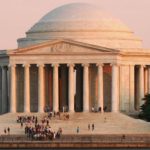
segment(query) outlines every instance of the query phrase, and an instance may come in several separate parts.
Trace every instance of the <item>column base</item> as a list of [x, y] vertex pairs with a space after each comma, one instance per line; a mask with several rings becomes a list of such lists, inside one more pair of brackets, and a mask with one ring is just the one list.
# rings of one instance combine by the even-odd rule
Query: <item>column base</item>
[[112, 110], [111, 112], [115, 113], [119, 113], [119, 110]]
[[84, 113], [89, 113], [91, 111], [87, 110], [83, 110]]
[[68, 113], [75, 113], [75, 111], [73, 110], [69, 110]]
[[24, 113], [30, 113], [30, 109], [24, 108]]
[[30, 111], [24, 111], [24, 113], [30, 113]]
[[16, 113], [16, 111], [12, 110], [11, 109], [10, 113]]
[[38, 113], [44, 113], [44, 110], [42, 109], [38, 109]]
[[53, 110], [53, 112], [61, 112], [58, 110]]
[[36, 113], [46, 113], [43, 111], [39, 111]]
[[104, 113], [105, 112], [101, 110], [100, 113]]
[[12, 107], [11, 107], [9, 111], [11, 113], [16, 113], [17, 112], [16, 108]]

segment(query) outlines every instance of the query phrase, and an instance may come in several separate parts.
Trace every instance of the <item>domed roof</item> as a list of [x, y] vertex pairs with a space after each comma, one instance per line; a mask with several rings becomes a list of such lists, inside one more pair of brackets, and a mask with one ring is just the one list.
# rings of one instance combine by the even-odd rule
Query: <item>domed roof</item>
[[[41, 18], [39, 22], [32, 27], [29, 31], [30, 32], [43, 31], [54, 30], [52, 31], [70, 30], [94, 30], [92, 29], [101, 30], [113, 30], [130, 31], [128, 27], [123, 24], [120, 20], [114, 18], [110, 15], [104, 12], [100, 11], [101, 10], [97, 7], [91, 4], [83, 3], [74, 3], [70, 4], [64, 5], [53, 10], [48, 13], [43, 17]], [[64, 24], [67, 23], [67, 28], [61, 24]]]
[[106, 14], [107, 13], [102, 12], [95, 6], [91, 4], [85, 3], [74, 3], [70, 4], [64, 5], [55, 9], [51, 11], [43, 17], [42, 18], [39, 22], [43, 22], [56, 21], [76, 21], [89, 20], [93, 20], [102, 19], [111, 18], [110, 15]]
[[28, 31], [27, 32], [27, 37], [22, 39], [19, 39], [18, 42], [19, 47], [24, 47], [30, 45], [31, 45], [45, 41], [55, 39], [70, 39], [91, 44], [103, 46], [110, 48], [140, 48], [141, 46], [141, 42], [126, 25], [124, 25], [121, 21], [102, 11], [98, 7], [91, 4], [83, 3], [73, 3], [65, 5], [64, 5], [60, 7], [56, 8], [48, 13], [43, 17]]

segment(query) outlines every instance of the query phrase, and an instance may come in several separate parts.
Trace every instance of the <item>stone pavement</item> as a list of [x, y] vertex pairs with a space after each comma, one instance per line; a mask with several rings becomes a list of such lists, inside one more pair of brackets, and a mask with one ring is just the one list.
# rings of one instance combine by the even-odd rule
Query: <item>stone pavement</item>
[[[59, 120], [58, 118], [54, 118], [50, 121], [50, 125], [55, 132], [60, 126], [63, 130], [63, 134], [77, 134], [76, 131], [77, 126], [79, 126], [80, 130], [79, 134], [150, 134], [150, 122], [147, 122], [139, 119], [135, 119], [121, 113], [103, 113], [105, 114], [97, 113], [72, 113], [69, 120], [62, 120], [64, 119]], [[24, 129], [21, 128], [19, 123], [16, 123], [17, 116], [20, 115], [37, 115], [39, 119], [40, 118], [44, 117], [45, 113], [42, 114], [38, 113], [27, 113], [29, 114], [21, 113], [12, 114], [10, 113], [6, 113], [8, 114], [1, 115], [0, 118], [0, 134], [4, 134], [4, 128], [9, 126], [11, 130], [11, 134], [24, 134]], [[93, 124], [94, 122], [95, 127], [95, 131], [88, 131], [88, 124]]]

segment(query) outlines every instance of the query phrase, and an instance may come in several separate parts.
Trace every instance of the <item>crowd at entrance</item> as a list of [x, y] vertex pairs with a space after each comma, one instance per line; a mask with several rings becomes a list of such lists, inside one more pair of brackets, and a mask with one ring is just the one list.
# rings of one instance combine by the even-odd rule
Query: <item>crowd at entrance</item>
[[[94, 105], [91, 109], [92, 112], [101, 112], [102, 108], [101, 107], [95, 108]], [[103, 111], [104, 112], [108, 111], [107, 110], [107, 106], [104, 106]]]
[[52, 118], [61, 119], [69, 119], [69, 114], [63, 113], [63, 115], [59, 112], [50, 112], [42, 118], [41, 117], [41, 121], [37, 116], [18, 116], [17, 121], [17, 123], [20, 123], [20, 127], [23, 128], [24, 126], [24, 132], [27, 137], [33, 140], [48, 140], [59, 139], [61, 137], [62, 133], [62, 129], [60, 126], [57, 131], [53, 131], [55, 130], [51, 128], [50, 123], [52, 119]]

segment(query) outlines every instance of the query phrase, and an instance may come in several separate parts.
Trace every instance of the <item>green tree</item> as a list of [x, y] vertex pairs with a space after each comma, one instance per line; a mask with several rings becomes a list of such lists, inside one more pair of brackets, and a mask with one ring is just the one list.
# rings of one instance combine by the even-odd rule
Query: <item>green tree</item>
[[145, 119], [148, 121], [150, 121], [150, 94], [146, 94], [144, 98], [142, 99], [145, 101], [143, 105], [141, 107], [141, 113], [139, 115], [140, 118]]

